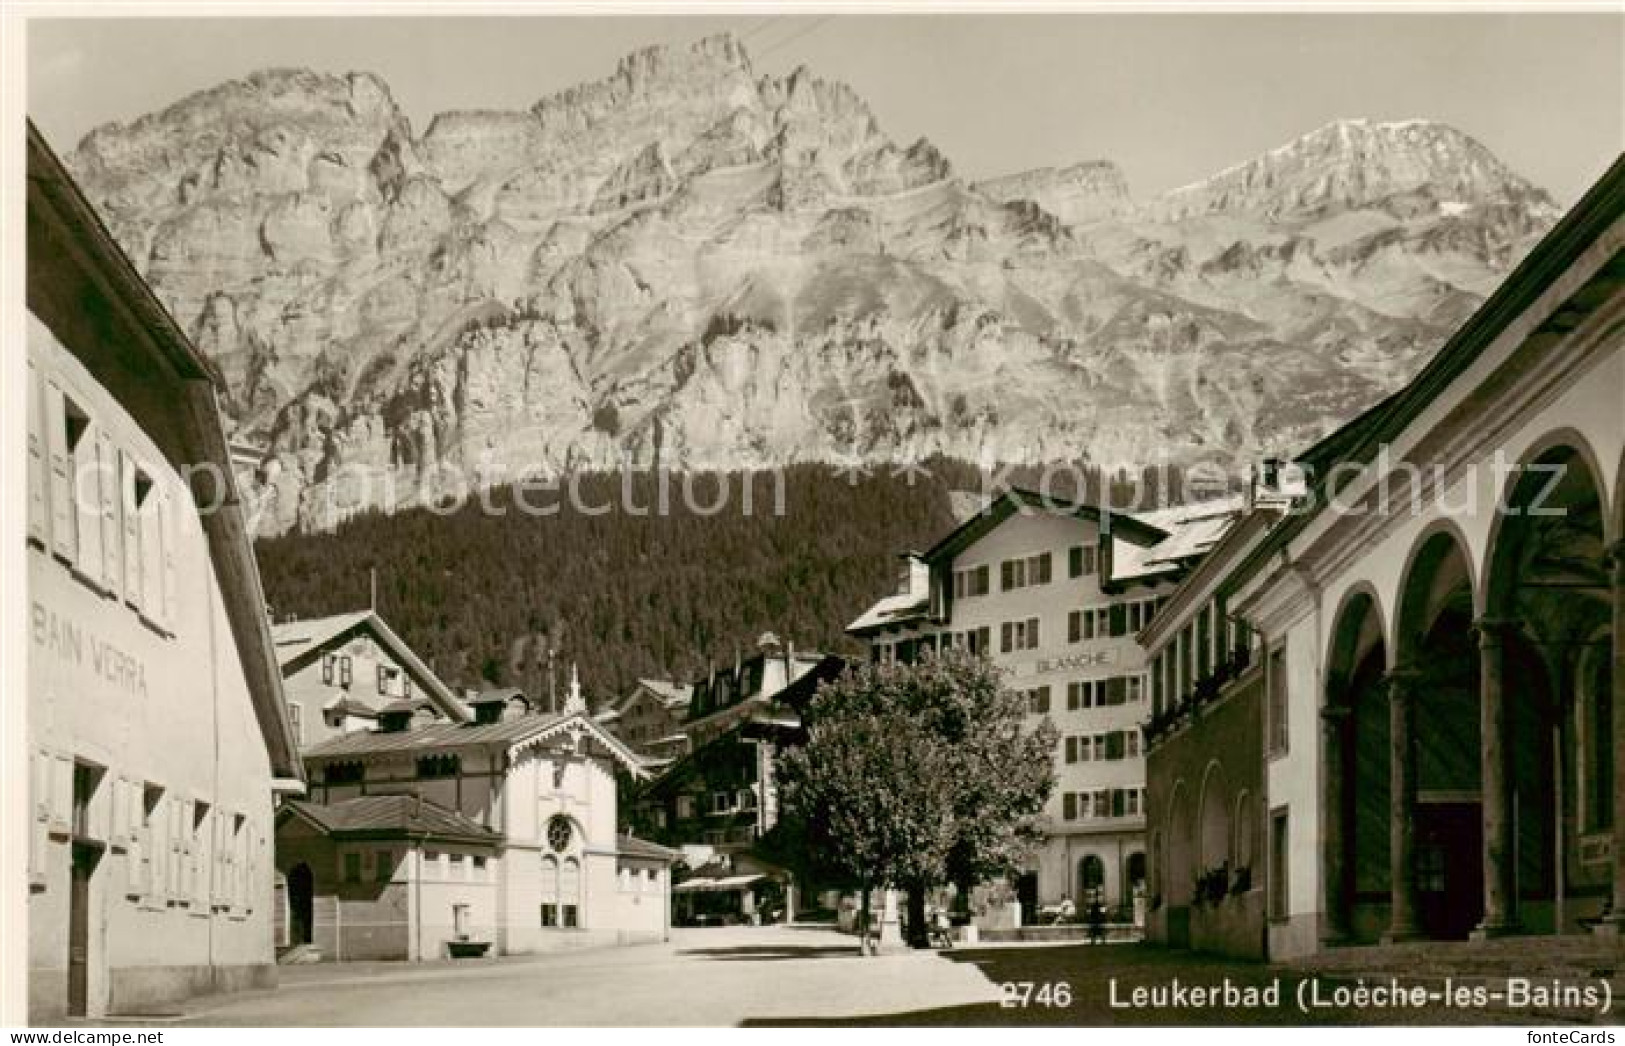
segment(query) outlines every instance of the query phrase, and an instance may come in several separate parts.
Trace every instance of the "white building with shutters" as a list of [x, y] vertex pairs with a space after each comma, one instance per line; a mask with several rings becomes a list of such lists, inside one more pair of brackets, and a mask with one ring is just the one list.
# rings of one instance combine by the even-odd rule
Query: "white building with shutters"
[[1005, 670], [1005, 683], [1027, 695], [1033, 724], [1048, 716], [1061, 735], [1055, 755], [1056, 785], [1042, 818], [1048, 841], [1016, 883], [1026, 920], [1071, 900], [1076, 910], [1095, 898], [1127, 918], [1145, 880], [1145, 772], [1141, 727], [1149, 714], [1147, 660], [1135, 637], [1194, 562], [1230, 527], [1240, 508], [1239, 500], [1212, 501], [1129, 515], [1014, 488], [997, 497], [922, 554], [904, 554], [897, 588], [848, 626], [849, 633], [868, 642], [874, 658], [911, 661], [930, 651], [957, 646], [983, 654]]
[[7, 764], [31, 767], [28, 863], [28, 964], [31, 1019], [172, 1012], [191, 993], [272, 984], [272, 819], [275, 788], [298, 791], [302, 774], [283, 708], [279, 674], [249, 541], [238, 509], [210, 370], [142, 282], [32, 125], [28, 132], [26, 386], [28, 439], [27, 574], [27, 753], [7, 751]]

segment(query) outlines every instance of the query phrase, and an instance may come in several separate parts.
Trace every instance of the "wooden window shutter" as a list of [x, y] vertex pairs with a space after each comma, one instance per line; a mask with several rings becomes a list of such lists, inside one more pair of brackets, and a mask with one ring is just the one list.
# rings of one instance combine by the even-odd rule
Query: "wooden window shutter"
[[1106, 705], [1120, 705], [1125, 703], [1127, 681], [1126, 677], [1116, 676], [1106, 681]]
[[29, 852], [29, 874], [31, 883], [43, 886], [47, 877], [47, 857], [49, 844], [50, 796], [52, 761], [48, 753], [36, 749], [32, 754], [32, 801], [34, 808], [34, 815], [32, 819]]
[[1107, 735], [1106, 748], [1106, 759], [1111, 760], [1120, 760], [1124, 758], [1125, 744], [1123, 731], [1112, 731]]
[[52, 547], [55, 552], [71, 562], [77, 554], [76, 521], [74, 517], [71, 464], [67, 439], [66, 401], [61, 388], [54, 382], [48, 382], [46, 394], [46, 446], [49, 457], [50, 474], [51, 524]]
[[1119, 603], [1111, 605], [1109, 612], [1109, 628], [1111, 636], [1116, 637], [1125, 635], [1127, 630], [1127, 624], [1126, 605]]
[[107, 837], [110, 843], [110, 848], [115, 851], [124, 851], [127, 847], [128, 839], [126, 794], [129, 784], [126, 778], [116, 777], [103, 786], [103, 791], [109, 793], [110, 811], [110, 825]]
[[1113, 789], [1111, 792], [1111, 816], [1116, 817], [1120, 817], [1124, 816], [1125, 803], [1125, 792], [1121, 789]]
[[70, 755], [55, 754], [51, 757], [50, 802], [50, 830], [52, 834], [66, 836], [71, 833], [74, 778], [74, 762]]
[[142, 560], [140, 507], [138, 499], [138, 467], [126, 451], [119, 454], [120, 490], [123, 535], [122, 540], [123, 590], [125, 601], [130, 605], [140, 609], [142, 596]]
[[212, 814], [211, 821], [211, 899], [214, 906], [219, 907], [230, 906], [230, 884], [231, 868], [229, 849], [229, 816], [217, 808]]
[[149, 847], [145, 822], [144, 782], [137, 780], [128, 781], [124, 798], [126, 805], [126, 820], [128, 827], [126, 866], [126, 895], [138, 897], [146, 892], [146, 878]]
[[25, 392], [27, 398], [28, 482], [29, 492], [28, 515], [28, 537], [44, 547], [48, 539], [47, 473], [48, 469], [45, 446], [46, 434], [44, 427], [40, 402], [41, 392], [40, 375], [31, 359], [27, 364], [28, 380]]
[[1075, 820], [1077, 817], [1077, 793], [1068, 792], [1063, 795], [1063, 818], [1067, 820]]
[[122, 553], [122, 530], [120, 516], [119, 463], [111, 434], [99, 428], [96, 433], [96, 483], [101, 520], [100, 540], [102, 549], [101, 580], [108, 591], [117, 593], [123, 581]]
[[1065, 761], [1070, 764], [1078, 761], [1077, 737], [1073, 736], [1068, 736], [1065, 740]]
[[101, 439], [100, 427], [92, 422], [87, 424], [76, 445], [70, 449], [69, 457], [71, 492], [75, 507], [78, 546], [76, 564], [81, 574], [99, 586], [104, 580], [105, 564], [103, 558], [103, 514], [100, 502], [101, 492], [97, 449]]
[[163, 554], [162, 569], [162, 597], [163, 615], [160, 622], [173, 632], [179, 615], [176, 567], [176, 554], [178, 523], [178, 504], [166, 492], [159, 504]]
[[166, 812], [166, 830], [167, 850], [164, 871], [164, 893], [167, 900], [176, 901], [181, 900], [184, 868], [184, 852], [183, 825], [186, 815], [185, 808], [188, 804], [176, 797], [170, 799]]
[[137, 524], [140, 531], [141, 570], [140, 589], [141, 610], [149, 620], [156, 620], [161, 613], [162, 557], [162, 542], [158, 506], [158, 490], [154, 485], [140, 505]]

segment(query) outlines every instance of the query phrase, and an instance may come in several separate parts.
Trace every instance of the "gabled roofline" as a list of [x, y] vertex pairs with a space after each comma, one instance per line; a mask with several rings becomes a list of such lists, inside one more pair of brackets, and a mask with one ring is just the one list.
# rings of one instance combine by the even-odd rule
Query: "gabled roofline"
[[999, 526], [1021, 509], [1037, 509], [1055, 514], [1095, 522], [1113, 535], [1147, 547], [1167, 538], [1168, 532], [1126, 513], [1083, 502], [1062, 502], [1051, 496], [1018, 487], [1010, 487], [935, 543], [920, 558], [933, 565], [954, 557]]
[[652, 776], [642, 758], [585, 713], [574, 713], [549, 723], [534, 733], [506, 743], [509, 755], [517, 755], [543, 743], [560, 733], [585, 731], [605, 746], [635, 779], [645, 779]]
[[1228, 568], [1232, 558], [1246, 551], [1250, 543], [1259, 539], [1281, 516], [1281, 512], [1269, 507], [1259, 507], [1241, 518], [1198, 562], [1196, 566], [1182, 579], [1163, 605], [1136, 637], [1138, 644], [1148, 650], [1165, 639], [1164, 634], [1175, 628], [1183, 613], [1195, 606], [1196, 594], [1206, 589], [1216, 577], [1219, 588], [1236, 586], [1243, 579]]
[[488, 828], [485, 833], [455, 832], [398, 828], [335, 829], [319, 820], [306, 809], [309, 802], [283, 803], [277, 810], [276, 821], [296, 817], [326, 837], [337, 839], [407, 839], [474, 844], [485, 846], [500, 847], [504, 841], [500, 832]]
[[283, 676], [290, 676], [314, 662], [318, 655], [348, 640], [361, 631], [368, 631], [395, 656], [418, 683], [440, 712], [454, 722], [470, 722], [472, 717], [468, 709], [445, 682], [433, 672], [375, 610], [369, 610], [353, 624], [328, 636], [288, 659], [281, 667]]
[[[211, 470], [192, 469], [192, 505], [209, 504], [213, 511], [198, 513], [209, 548], [214, 576], [222, 595], [223, 607], [270, 764], [271, 776], [287, 783], [306, 779], [288, 712], [265, 605], [264, 592], [241, 508], [230, 451], [221, 421], [216, 389], [224, 383], [218, 370], [196, 349], [133, 265], [31, 119], [27, 122], [26, 221], [29, 252], [48, 254], [59, 267], [76, 273], [105, 299], [111, 321], [130, 338], [123, 351], [140, 354], [148, 374], [165, 366], [180, 395], [175, 415], [180, 444], [156, 439], [178, 472], [206, 461], [219, 466]], [[30, 257], [26, 294], [30, 310], [36, 307], [35, 275], [44, 272], [40, 258]]]
[[1314, 454], [1318, 473], [1311, 478], [1314, 511], [1295, 513], [1272, 532], [1238, 567], [1238, 572], [1251, 573], [1321, 516], [1327, 502], [1324, 496], [1333, 464], [1347, 461], [1368, 462], [1380, 447], [1401, 433], [1462, 374], [1497, 337], [1538, 302], [1543, 294], [1625, 213], [1625, 153], [1621, 153], [1602, 176], [1527, 255], [1409, 383], [1310, 448], [1300, 460]]

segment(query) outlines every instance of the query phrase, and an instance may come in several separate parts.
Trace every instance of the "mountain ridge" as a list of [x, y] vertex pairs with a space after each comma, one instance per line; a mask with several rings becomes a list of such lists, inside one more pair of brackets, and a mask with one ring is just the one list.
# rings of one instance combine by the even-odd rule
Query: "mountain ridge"
[[359, 509], [454, 496], [504, 477], [629, 466], [726, 469], [798, 462], [906, 461], [939, 453], [968, 460], [1091, 461], [1109, 467], [1208, 461], [1226, 465], [1309, 442], [1407, 378], [1557, 217], [1556, 204], [1468, 135], [1434, 122], [1336, 121], [1199, 182], [1137, 202], [1120, 168], [1100, 159], [969, 182], [926, 138], [902, 144], [886, 135], [858, 91], [801, 67], [782, 77], [757, 73], [739, 40], [726, 35], [628, 54], [607, 77], [544, 95], [527, 109], [437, 113], [417, 136], [381, 76], [269, 69], [189, 95], [157, 113], [93, 130], [67, 160], [137, 266], [228, 380], [224, 402], [240, 436], [266, 448], [250, 492], [272, 531], [323, 527]]

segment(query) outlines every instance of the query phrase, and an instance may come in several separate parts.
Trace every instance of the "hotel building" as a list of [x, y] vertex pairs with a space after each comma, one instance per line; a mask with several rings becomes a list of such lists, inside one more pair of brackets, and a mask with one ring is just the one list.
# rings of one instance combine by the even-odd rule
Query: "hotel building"
[[897, 589], [848, 626], [848, 633], [867, 642], [876, 659], [911, 661], [928, 651], [960, 647], [986, 656], [1005, 671], [1006, 683], [1027, 695], [1033, 724], [1047, 717], [1062, 734], [1055, 756], [1057, 785], [1044, 812], [1045, 843], [1035, 862], [1016, 881], [1025, 920], [1069, 899], [1078, 907], [1094, 898], [1130, 916], [1145, 879], [1142, 722], [1147, 717], [1149, 680], [1144, 653], [1135, 638], [1179, 580], [1230, 525], [1240, 507], [1239, 500], [1216, 501], [1129, 515], [1013, 489], [997, 497], [923, 554], [905, 554]]

